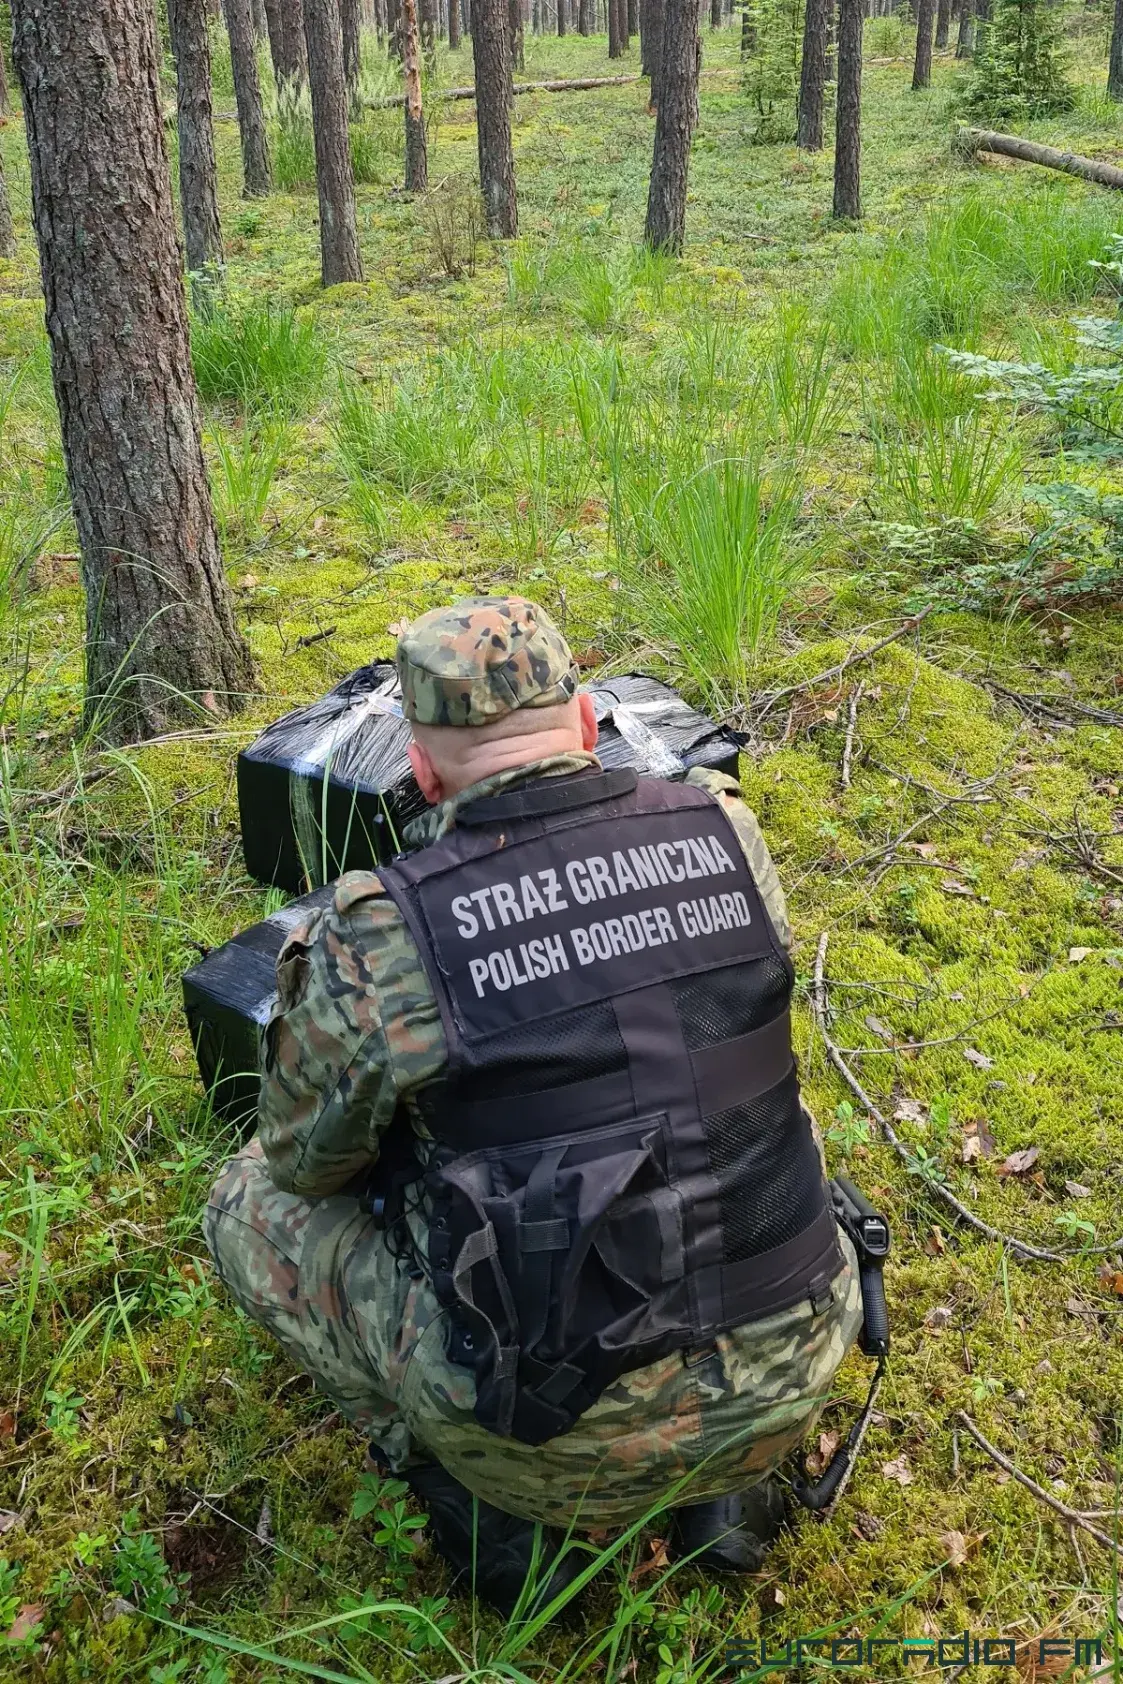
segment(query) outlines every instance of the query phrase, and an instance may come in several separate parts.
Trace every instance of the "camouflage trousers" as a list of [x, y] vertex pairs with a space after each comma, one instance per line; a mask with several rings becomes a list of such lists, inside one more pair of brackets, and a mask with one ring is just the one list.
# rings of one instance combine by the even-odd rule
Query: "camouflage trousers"
[[512, 1513], [559, 1526], [592, 1529], [630, 1524], [661, 1502], [693, 1503], [751, 1486], [777, 1467], [812, 1426], [827, 1398], [837, 1369], [861, 1325], [860, 1291], [853, 1252], [843, 1237], [845, 1264], [833, 1283], [833, 1302], [816, 1316], [807, 1302], [719, 1337], [699, 1352], [677, 1353], [620, 1378], [565, 1435], [535, 1447], [495, 1436], [474, 1421], [474, 1375], [445, 1356], [446, 1316], [426, 1279], [412, 1279], [358, 1200], [343, 1194], [312, 1201], [276, 1190], [256, 1140], [223, 1167], [205, 1213], [205, 1235], [220, 1277], [244, 1311], [273, 1335], [287, 1354], [401, 1470], [413, 1458], [438, 1460], [475, 1494]]

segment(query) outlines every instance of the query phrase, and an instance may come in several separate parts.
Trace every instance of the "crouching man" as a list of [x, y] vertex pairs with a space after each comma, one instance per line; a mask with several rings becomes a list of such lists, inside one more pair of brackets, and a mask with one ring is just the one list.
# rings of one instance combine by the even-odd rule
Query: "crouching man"
[[[801, 1106], [788, 1019], [793, 980], [785, 904], [763, 837], [731, 778], [698, 770], [679, 784], [600, 767], [595, 715], [565, 641], [542, 609], [520, 598], [476, 598], [420, 617], [401, 636], [398, 659], [415, 778], [431, 806], [393, 866], [342, 876], [330, 904], [294, 928], [278, 959], [278, 1003], [265, 1032], [258, 1137], [222, 1169], [205, 1214], [207, 1244], [232, 1295], [370, 1438], [374, 1456], [408, 1481], [430, 1514], [435, 1544], [459, 1572], [476, 1557], [476, 1589], [509, 1611], [531, 1560], [535, 1528], [621, 1527], [668, 1497], [674, 1547], [714, 1570], [755, 1570], [784, 1510], [773, 1472], [812, 1425], [863, 1318], [854, 1252], [835, 1224], [812, 1126]], [[554, 1574], [553, 1592], [577, 1565], [571, 1551]]]

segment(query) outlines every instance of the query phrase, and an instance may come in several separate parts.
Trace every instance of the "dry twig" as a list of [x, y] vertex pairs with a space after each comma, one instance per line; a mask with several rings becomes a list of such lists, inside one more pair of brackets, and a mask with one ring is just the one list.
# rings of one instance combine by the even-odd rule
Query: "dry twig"
[[911, 616], [891, 633], [865, 649], [855, 651], [843, 661], [812, 678], [774, 692], [766, 693], [759, 698], [761, 711], [758, 716], [758, 722], [762, 720], [780, 700], [812, 690], [829, 681], [840, 677], [854, 665], [868, 660], [885, 648], [915, 630], [933, 609], [934, 604], [928, 604], [915, 615]]
[[841, 768], [840, 779], [841, 788], [846, 791], [851, 785], [852, 762], [857, 724], [858, 711], [865, 686], [863, 681], [859, 681], [851, 692], [848, 704], [848, 716]]
[[964, 1410], [956, 1411], [956, 1418], [965, 1428], [976, 1443], [994, 1462], [1070, 1525], [1085, 1531], [1106, 1547], [1123, 1555], [1123, 1542], [1118, 1542], [1086, 1520], [1082, 1514], [1063, 1503], [1018, 1468], [1016, 1464], [988, 1440]]

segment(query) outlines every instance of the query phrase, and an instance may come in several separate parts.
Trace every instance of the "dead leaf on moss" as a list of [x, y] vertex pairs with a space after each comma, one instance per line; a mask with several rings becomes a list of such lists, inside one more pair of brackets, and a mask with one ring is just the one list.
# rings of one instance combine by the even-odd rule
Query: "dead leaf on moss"
[[899, 1102], [893, 1114], [893, 1121], [911, 1122], [922, 1126], [927, 1123], [927, 1110], [920, 1102], [905, 1098]]
[[1081, 1199], [1092, 1197], [1092, 1190], [1082, 1184], [1067, 1178], [1064, 1182], [1064, 1187], [1071, 1197]]
[[841, 1442], [841, 1435], [837, 1430], [832, 1430], [820, 1432], [816, 1449], [807, 1454], [806, 1467], [813, 1477], [818, 1477], [831, 1461]]
[[1003, 1177], [1012, 1175], [1016, 1176], [1026, 1174], [1036, 1162], [1040, 1154], [1040, 1149], [1035, 1145], [1012, 1152], [998, 1167], [998, 1174]]
[[1119, 1296], [1123, 1297], [1123, 1271], [1113, 1269], [1105, 1263], [1098, 1272], [1098, 1278], [1101, 1284], [1106, 1290]]
[[994, 1067], [995, 1060], [972, 1047], [965, 1047], [963, 1056], [975, 1067], [981, 1070], [988, 1070]]
[[41, 1624], [46, 1612], [46, 1604], [28, 1603], [20, 1607], [7, 1633], [8, 1642], [14, 1644], [22, 1642]]
[[946, 1244], [941, 1231], [938, 1226], [932, 1225], [924, 1246], [925, 1253], [930, 1256], [942, 1255], [946, 1248]]
[[1094, 951], [1092, 948], [1084, 946], [1073, 946], [1068, 951], [1068, 961], [1071, 965], [1079, 963], [1090, 955]]
[[950, 1530], [940, 1536], [939, 1541], [944, 1550], [948, 1563], [954, 1567], [962, 1566], [967, 1561], [968, 1543], [966, 1536], [962, 1532], [955, 1530]]
[[892, 1031], [880, 1020], [872, 1014], [867, 1014], [864, 1019], [866, 1027], [875, 1035], [887, 1045], [891, 1046], [895, 1045], [895, 1037]]
[[895, 1481], [903, 1487], [913, 1483], [914, 1476], [908, 1463], [907, 1456], [903, 1454], [883, 1465], [880, 1471], [884, 1477]]

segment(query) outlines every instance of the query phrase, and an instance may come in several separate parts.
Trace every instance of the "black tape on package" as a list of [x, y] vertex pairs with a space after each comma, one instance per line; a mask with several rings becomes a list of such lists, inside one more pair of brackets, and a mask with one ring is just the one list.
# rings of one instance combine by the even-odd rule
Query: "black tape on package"
[[[371, 868], [401, 852], [404, 827], [425, 805], [408, 763], [409, 726], [402, 716], [396, 671], [391, 663], [377, 663], [354, 672], [318, 702], [294, 711], [267, 728], [237, 759], [240, 825], [247, 871], [258, 880], [293, 891], [329, 881], [346, 870]], [[679, 778], [699, 764], [736, 775], [738, 748], [737, 738], [689, 706], [672, 688], [648, 676], [627, 675], [587, 686], [596, 704], [600, 735], [597, 752], [606, 768], [633, 766], [643, 775]]]
[[332, 891], [329, 885], [301, 898], [212, 951], [183, 976], [184, 1007], [200, 1073], [214, 1110], [237, 1126], [246, 1128], [255, 1118], [260, 1080], [258, 1035], [268, 1020], [276, 994], [276, 961], [285, 938], [303, 914], [329, 901]]

